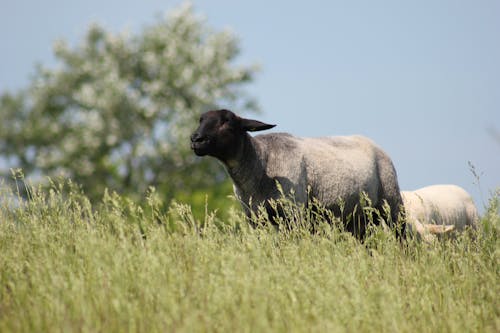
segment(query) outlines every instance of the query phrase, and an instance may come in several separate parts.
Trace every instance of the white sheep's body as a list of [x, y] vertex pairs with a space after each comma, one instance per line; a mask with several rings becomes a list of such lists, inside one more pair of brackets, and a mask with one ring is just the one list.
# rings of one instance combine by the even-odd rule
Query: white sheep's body
[[402, 191], [402, 195], [404, 203], [409, 230], [415, 234], [421, 236], [425, 239], [429, 239], [429, 234], [435, 232], [428, 232], [433, 226], [443, 226], [443, 233], [454, 230], [457, 231], [462, 231], [467, 227], [476, 227], [479, 219], [476, 207], [471, 197], [465, 190], [458, 186], [454, 185], [432, 185], [413, 191]]
[[278, 181], [286, 195], [292, 191], [298, 203], [306, 203], [308, 199], [308, 186], [310, 191], [309, 195], [317, 199], [328, 208], [332, 209], [341, 199], [345, 204], [345, 211], [350, 212], [359, 202], [361, 192], [365, 192], [375, 208], [381, 207], [385, 199], [392, 208], [397, 209], [397, 205], [402, 204], [395, 170], [389, 157], [369, 139], [362, 136], [347, 136], [312, 138], [302, 138], [283, 133], [274, 133], [253, 137], [247, 136], [250, 147], [246, 147], [246, 152], [241, 155], [242, 159], [227, 162], [227, 168], [234, 182], [235, 193], [244, 204], [251, 202], [253, 207], [247, 207], [253, 210], [266, 200], [279, 198], [280, 194], [274, 183]]

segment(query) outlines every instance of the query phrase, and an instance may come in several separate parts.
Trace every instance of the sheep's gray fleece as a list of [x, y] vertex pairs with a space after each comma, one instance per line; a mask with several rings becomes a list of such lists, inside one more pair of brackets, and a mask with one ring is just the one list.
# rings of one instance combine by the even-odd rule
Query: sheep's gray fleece
[[251, 197], [257, 205], [271, 198], [277, 199], [280, 195], [275, 183], [277, 179], [286, 194], [293, 190], [297, 202], [304, 203], [308, 200], [307, 187], [310, 186], [311, 195], [329, 208], [333, 207], [340, 198], [345, 201], [347, 211], [351, 211], [359, 201], [359, 195], [363, 190], [371, 200], [374, 206], [379, 206], [385, 198], [391, 207], [396, 207], [400, 202], [396, 173], [388, 156], [370, 140], [361, 136], [310, 138], [300, 138], [284, 133], [275, 133], [249, 138], [248, 154], [244, 154], [240, 160], [230, 161], [227, 166], [235, 185], [236, 194], [247, 204]]
[[428, 240], [432, 237], [430, 234], [437, 234], [446, 233], [452, 231], [462, 231], [467, 227], [476, 227], [479, 219], [477, 210], [471, 197], [465, 190], [458, 186], [454, 185], [432, 185], [413, 191], [402, 191], [402, 195], [404, 203], [409, 230], [416, 235]]

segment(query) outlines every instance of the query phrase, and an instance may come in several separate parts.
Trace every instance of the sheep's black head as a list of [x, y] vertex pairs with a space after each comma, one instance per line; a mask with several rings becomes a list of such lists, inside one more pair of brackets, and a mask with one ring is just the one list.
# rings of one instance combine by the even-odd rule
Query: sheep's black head
[[245, 131], [259, 131], [269, 129], [275, 126], [263, 123], [259, 121], [242, 118], [228, 110], [218, 110], [214, 111], [209, 111], [201, 115], [199, 126], [195, 132], [191, 136], [191, 147], [197, 156], [203, 156], [207, 155], [216, 157], [223, 161], [234, 156], [246, 136]]

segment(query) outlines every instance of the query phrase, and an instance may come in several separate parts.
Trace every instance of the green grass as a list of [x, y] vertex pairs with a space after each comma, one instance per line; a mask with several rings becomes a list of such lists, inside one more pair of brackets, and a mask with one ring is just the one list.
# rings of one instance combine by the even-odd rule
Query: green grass
[[270, 332], [500, 332], [500, 269], [498, 195], [493, 196], [479, 231], [429, 245], [410, 240], [403, 245], [380, 229], [373, 229], [364, 245], [334, 227], [323, 225], [319, 233], [312, 234], [302, 227], [279, 232], [270, 227], [250, 228], [239, 212], [234, 211], [222, 222], [215, 213], [208, 213], [202, 221], [197, 221], [190, 212], [190, 206], [177, 204], [165, 213], [154, 191], [149, 194], [144, 207], [115, 194], [106, 194], [101, 203], [93, 205], [73, 186], [67, 191], [55, 184], [50, 193], [30, 188], [30, 201], [11, 203], [7, 192], [0, 197], [0, 332], [121, 332], [126, 331], [159, 332]]

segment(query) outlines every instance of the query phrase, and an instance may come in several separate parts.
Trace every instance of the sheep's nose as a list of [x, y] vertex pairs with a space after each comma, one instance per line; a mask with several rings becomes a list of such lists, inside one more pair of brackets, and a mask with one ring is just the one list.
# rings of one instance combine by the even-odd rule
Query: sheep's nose
[[198, 133], [196, 132], [191, 135], [191, 142], [199, 142], [204, 141], [204, 137]]

